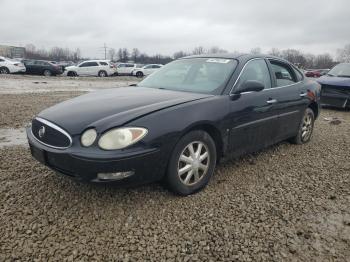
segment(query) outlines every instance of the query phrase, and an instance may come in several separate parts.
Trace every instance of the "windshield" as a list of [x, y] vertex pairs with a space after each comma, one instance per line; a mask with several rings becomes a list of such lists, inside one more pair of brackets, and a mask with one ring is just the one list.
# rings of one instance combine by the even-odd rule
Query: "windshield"
[[337, 65], [332, 69], [328, 72], [328, 75], [332, 76], [343, 77], [350, 77], [350, 64], [343, 63], [345, 64], [339, 64]]
[[149, 76], [137, 85], [140, 86], [145, 87], [166, 89], [199, 93], [216, 93], [218, 89], [222, 88], [234, 70], [237, 64], [237, 61], [233, 59], [211, 58], [195, 58], [191, 59], [183, 59], [172, 62], [163, 67]]

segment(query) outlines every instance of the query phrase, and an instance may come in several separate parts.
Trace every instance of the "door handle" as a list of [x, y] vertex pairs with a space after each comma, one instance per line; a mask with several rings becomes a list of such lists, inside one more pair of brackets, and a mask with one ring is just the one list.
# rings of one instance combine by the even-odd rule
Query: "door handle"
[[306, 97], [307, 95], [307, 93], [302, 93], [301, 92], [300, 97]]
[[271, 99], [265, 102], [269, 103], [267, 104], [273, 104], [277, 103], [277, 100], [275, 99]]

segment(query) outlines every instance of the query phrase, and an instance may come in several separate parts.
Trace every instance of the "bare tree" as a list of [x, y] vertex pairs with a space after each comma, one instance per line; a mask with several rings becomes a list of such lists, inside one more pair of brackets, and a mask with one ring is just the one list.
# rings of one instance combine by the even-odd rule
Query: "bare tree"
[[119, 62], [120, 61], [122, 61], [123, 57], [123, 52], [121, 48], [119, 48], [117, 54]]
[[127, 62], [129, 59], [129, 52], [127, 48], [123, 48], [122, 51], [122, 60], [123, 62]]
[[114, 59], [116, 55], [116, 50], [114, 48], [110, 48], [108, 52], [109, 59], [112, 61], [114, 61]]
[[350, 63], [350, 44], [347, 44], [345, 47], [337, 50], [337, 60], [340, 62], [346, 62]]
[[212, 54], [223, 53], [228, 53], [228, 51], [217, 46], [214, 46], [212, 47], [207, 51]]
[[206, 51], [202, 46], [198, 46], [197, 48], [196, 46], [192, 52], [193, 55], [200, 55], [206, 53]]
[[277, 48], [273, 48], [267, 53], [270, 55], [278, 57], [281, 57], [281, 51]]
[[261, 48], [259, 47], [254, 47], [256, 48], [252, 48], [250, 52], [252, 54], [256, 55], [261, 54]]
[[175, 52], [173, 56], [175, 58], [173, 59], [178, 59], [189, 55], [185, 52], [183, 51], [177, 51], [179, 52]]
[[134, 62], [136, 63], [139, 57], [140, 53], [139, 49], [138, 48], [134, 48], [133, 47], [131, 56]]
[[330, 54], [326, 53], [325, 54], [317, 55], [315, 61], [316, 68], [323, 69], [325, 69], [330, 68], [334, 66], [334, 62]]

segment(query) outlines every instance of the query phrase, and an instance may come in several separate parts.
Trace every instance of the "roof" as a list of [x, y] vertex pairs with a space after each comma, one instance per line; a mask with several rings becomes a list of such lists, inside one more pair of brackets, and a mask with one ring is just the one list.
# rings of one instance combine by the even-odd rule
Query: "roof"
[[270, 58], [287, 62], [285, 59], [278, 57], [270, 55], [260, 54], [254, 54], [236, 53], [218, 53], [214, 54], [209, 54], [193, 55], [185, 57], [183, 57], [184, 59], [191, 58], [222, 58], [233, 59], [244, 60], [248, 60], [256, 58]]

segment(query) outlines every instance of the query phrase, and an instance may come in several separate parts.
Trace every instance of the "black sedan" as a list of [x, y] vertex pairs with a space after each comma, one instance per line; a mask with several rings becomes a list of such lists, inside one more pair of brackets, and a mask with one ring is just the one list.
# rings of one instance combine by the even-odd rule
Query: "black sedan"
[[64, 175], [83, 180], [97, 182], [107, 182], [116, 181], [120, 184], [137, 184], [163, 180], [173, 192], [183, 195], [188, 195], [202, 189], [209, 181], [219, 160], [227, 156], [232, 157], [257, 150], [287, 139], [299, 144], [307, 143], [312, 135], [315, 120], [319, 114], [320, 85], [304, 78], [302, 73], [288, 62], [275, 57], [246, 55], [237, 56], [225, 54], [212, 56], [191, 56], [170, 63], [145, 79], [136, 86], [99, 91], [81, 96], [56, 105], [41, 112], [33, 119], [31, 127], [27, 127], [27, 134], [32, 155], [42, 163]]
[[24, 60], [22, 62], [25, 64], [26, 68], [26, 74], [42, 75], [46, 76], [59, 75], [63, 73], [62, 68], [62, 67], [58, 65], [48, 61], [40, 60]]
[[324, 76], [316, 81], [321, 84], [321, 104], [323, 105], [336, 107], [341, 108], [350, 108], [350, 63], [342, 63], [337, 65], [333, 68]]

